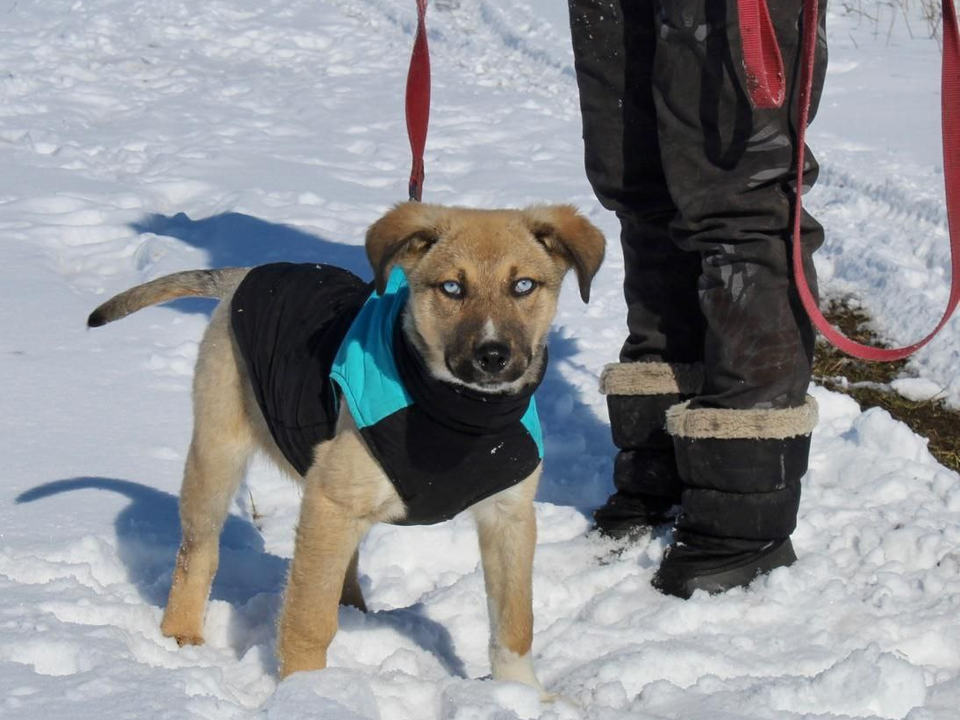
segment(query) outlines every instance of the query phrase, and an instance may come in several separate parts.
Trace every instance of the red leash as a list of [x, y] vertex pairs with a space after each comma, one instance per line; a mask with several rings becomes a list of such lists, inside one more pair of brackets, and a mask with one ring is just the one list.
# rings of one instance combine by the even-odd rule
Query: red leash
[[[854, 342], [832, 327], [820, 311], [807, 282], [802, 262], [800, 226], [802, 215], [802, 201], [798, 191], [793, 220], [793, 267], [799, 293], [805, 309], [814, 324], [827, 340], [846, 353], [861, 359], [876, 361], [891, 361], [906, 358], [931, 341], [945, 325], [960, 302], [960, 35], [953, 0], [943, 0], [942, 128], [947, 215], [951, 249], [952, 282], [948, 305], [937, 327], [922, 340], [903, 348], [880, 349]], [[782, 58], [765, 0], [738, 0], [739, 17], [747, 82], [752, 101], [757, 108], [773, 108], [781, 106], [785, 98], [785, 81]], [[406, 96], [406, 119], [413, 159], [409, 187], [410, 200], [421, 201], [424, 176], [424, 152], [428, 127], [430, 100], [430, 65], [425, 20], [427, 0], [417, 0], [418, 19], [416, 36], [408, 73]], [[801, 81], [797, 128], [796, 187], [802, 189], [805, 152], [805, 136], [809, 115], [818, 28], [818, 0], [804, 0]]]
[[739, 19], [747, 85], [754, 105], [762, 109], [777, 108], [782, 105], [785, 95], [785, 79], [782, 58], [772, 22], [765, 0], [738, 0]]
[[416, 36], [408, 72], [406, 94], [406, 123], [413, 158], [409, 186], [409, 199], [417, 201], [421, 200], [424, 177], [424, 153], [429, 119], [430, 99], [430, 65], [425, 18], [428, 0], [417, 0], [417, 12], [418, 16]]
[[[802, 217], [800, 192], [797, 193], [793, 222], [793, 268], [802, 302], [813, 323], [828, 341], [849, 355], [870, 361], [891, 361], [906, 358], [928, 343], [946, 324], [960, 301], [960, 35], [953, 0], [943, 0], [942, 121], [945, 188], [951, 252], [952, 283], [948, 305], [937, 327], [922, 340], [903, 348], [880, 349], [852, 341], [832, 327], [820, 311], [807, 282], [802, 262], [800, 226]], [[752, 101], [759, 108], [779, 107], [784, 98], [784, 81], [782, 60], [764, 0], [738, 0], [746, 75]], [[804, 0], [801, 89], [799, 103], [796, 166], [797, 170], [796, 187], [802, 188], [805, 151], [805, 132], [808, 125], [818, 27], [818, 0]]]

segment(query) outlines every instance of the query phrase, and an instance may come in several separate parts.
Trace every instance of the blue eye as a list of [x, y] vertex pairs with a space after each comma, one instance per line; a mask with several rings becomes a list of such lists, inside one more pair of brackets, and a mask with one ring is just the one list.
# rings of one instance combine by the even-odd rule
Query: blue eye
[[514, 283], [513, 288], [513, 293], [518, 296], [522, 296], [531, 293], [536, 286], [536, 282], [529, 278], [521, 278]]
[[456, 281], [449, 280], [442, 283], [440, 287], [443, 293], [449, 297], [454, 298], [460, 298], [463, 294], [463, 288], [462, 284]]

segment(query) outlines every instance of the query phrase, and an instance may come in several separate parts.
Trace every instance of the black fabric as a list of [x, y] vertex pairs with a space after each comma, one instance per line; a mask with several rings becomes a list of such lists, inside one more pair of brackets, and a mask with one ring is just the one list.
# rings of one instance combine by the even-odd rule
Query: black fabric
[[607, 395], [607, 401], [614, 444], [620, 449], [614, 460], [613, 478], [616, 491], [593, 515], [596, 526], [603, 534], [614, 537], [637, 534], [653, 526], [668, 521], [672, 507], [681, 503], [682, 484], [677, 470], [673, 440], [665, 431], [665, 412], [682, 398], [676, 394], [658, 394], [654, 395]]
[[666, 410], [687, 397], [676, 394], [654, 394], [650, 395], [607, 395], [607, 401], [613, 441], [620, 450], [615, 458], [613, 476], [618, 495], [625, 496], [634, 495], [647, 504], [655, 505], [653, 498], [668, 500], [671, 505], [679, 503], [682, 486], [676, 464], [673, 439], [667, 434], [665, 427]]
[[775, 492], [799, 481], [806, 472], [811, 439], [810, 434], [783, 439], [761, 439], [745, 438], [723, 439], [673, 438], [677, 447], [678, 466], [687, 483], [694, 487], [742, 494]]
[[258, 403], [277, 446], [298, 473], [304, 476], [313, 461], [313, 449], [318, 443], [333, 437], [338, 412], [336, 392], [329, 378], [332, 362], [351, 323], [374, 287], [344, 269], [326, 265], [277, 263], [253, 268], [235, 291], [231, 306], [232, 327], [239, 351], [245, 362]]
[[496, 433], [476, 435], [463, 433], [436, 421], [414, 404], [360, 431], [371, 451], [390, 477], [407, 508], [409, 514], [397, 523], [407, 525], [432, 524], [449, 519], [481, 500], [519, 483], [531, 474], [541, 462], [534, 440], [520, 423]]
[[672, 518], [672, 510], [677, 503], [667, 499], [653, 496], [639, 495], [617, 492], [610, 496], [605, 504], [593, 513], [595, 527], [600, 534], [615, 539], [638, 537], [655, 526], [669, 522]]
[[801, 493], [801, 479], [807, 469], [810, 435], [781, 439], [708, 439], [674, 438], [679, 471], [684, 483], [682, 499], [683, 510], [677, 524], [678, 532], [715, 538], [766, 541], [787, 538], [795, 528]]
[[517, 484], [529, 476], [540, 464], [539, 448], [520, 420], [527, 411], [533, 392], [542, 380], [546, 365], [545, 358], [538, 380], [513, 395], [492, 395], [438, 380], [430, 375], [419, 354], [412, 348], [399, 326], [394, 335], [394, 357], [405, 386], [413, 399], [413, 404], [371, 426], [361, 429], [361, 433], [378, 461], [393, 481], [409, 512], [400, 524], [430, 524], [449, 519], [479, 501]]
[[656, 525], [664, 523], [671, 519], [673, 507], [681, 503], [682, 484], [677, 470], [673, 448], [665, 448], [622, 450], [617, 454], [614, 464], [614, 484], [617, 490], [593, 514], [596, 527], [603, 534], [614, 538], [637, 535]]
[[[400, 524], [431, 524], [450, 518], [477, 502], [518, 483], [530, 475], [540, 463], [539, 447], [521, 421], [546, 368], [545, 358], [538, 380], [515, 395], [484, 394], [433, 379], [397, 323], [394, 333], [394, 357], [413, 404], [359, 431], [405, 503], [409, 514]], [[274, 440], [293, 467], [303, 476], [312, 464], [315, 445], [334, 436], [339, 401], [330, 374], [332, 362], [357, 313], [374, 288], [343, 269], [321, 265], [280, 263], [253, 268], [237, 289], [231, 307], [234, 336], [249, 373], [258, 402]]]
[[800, 482], [773, 492], [744, 495], [713, 490], [685, 489], [681, 499], [683, 510], [678, 520], [678, 527], [699, 534], [705, 534], [713, 537], [764, 540], [789, 537], [795, 529], [801, 494]]
[[607, 395], [607, 403], [613, 442], [620, 450], [663, 448], [673, 449], [673, 440], [666, 432], [665, 425], [666, 410], [689, 397], [675, 394], [627, 395]]
[[675, 504], [679, 504], [683, 487], [677, 468], [676, 459], [672, 449], [664, 449], [640, 450], [621, 450], [614, 459], [614, 485], [619, 493], [665, 498]]
[[653, 526], [667, 521], [672, 507], [680, 503], [682, 487], [675, 462], [673, 440], [665, 431], [665, 412], [682, 398], [676, 394], [653, 394], [649, 395], [608, 395], [607, 400], [611, 429], [614, 443], [620, 450], [615, 457], [613, 475], [616, 491], [593, 515], [597, 529], [603, 534], [613, 537], [638, 534]]
[[[743, 73], [736, 3], [730, 0], [569, 0], [573, 43], [582, 114], [587, 174], [600, 201], [621, 218], [629, 334], [621, 352], [621, 361], [704, 362], [704, 389], [691, 407], [746, 409], [757, 407], [793, 407], [802, 404], [809, 383], [814, 334], [792, 284], [789, 258], [796, 130], [793, 126], [798, 92], [800, 37], [797, 24], [803, 0], [770, 0], [769, 7], [783, 54], [789, 95], [781, 110], [755, 110], [750, 105]], [[823, 241], [822, 227], [804, 212], [802, 239], [808, 277], [816, 293], [812, 253]], [[825, 33], [820, 34], [811, 118], [815, 112], [826, 68]], [[817, 163], [808, 149], [803, 186], [812, 186], [818, 173]]]

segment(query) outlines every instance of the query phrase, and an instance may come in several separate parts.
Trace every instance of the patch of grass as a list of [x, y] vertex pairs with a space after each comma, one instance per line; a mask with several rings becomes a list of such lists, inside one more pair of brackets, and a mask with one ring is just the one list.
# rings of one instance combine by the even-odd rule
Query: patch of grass
[[[880, 407], [888, 411], [892, 416], [908, 425], [913, 431], [929, 439], [930, 452], [946, 467], [960, 472], [960, 411], [948, 408], [943, 400], [935, 398], [923, 401], [908, 400], [891, 389], [888, 384], [901, 375], [907, 361], [887, 363], [862, 361], [845, 355], [821, 338], [818, 340], [813, 369], [815, 381], [828, 389], [853, 397], [863, 408]], [[869, 327], [869, 315], [846, 302], [833, 300], [825, 313], [826, 317], [848, 337], [859, 342], [882, 346]]]

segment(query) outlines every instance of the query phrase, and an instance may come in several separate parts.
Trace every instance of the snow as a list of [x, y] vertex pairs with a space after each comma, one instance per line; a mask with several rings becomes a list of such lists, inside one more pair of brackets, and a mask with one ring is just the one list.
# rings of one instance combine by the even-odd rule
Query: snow
[[[471, 518], [420, 528], [379, 526], [363, 541], [360, 572], [370, 614], [343, 608], [328, 670], [276, 680], [274, 625], [293, 542], [299, 491], [265, 464], [255, 464], [231, 511], [207, 617], [205, 646], [181, 648], [158, 632], [178, 541], [177, 494], [189, 434], [191, 369], [211, 304], [197, 299], [149, 309], [101, 330], [86, 332], [84, 318], [107, 295], [174, 270], [286, 260], [333, 262], [370, 277], [361, 244], [365, 227], [404, 195], [409, 164], [401, 92], [416, 14], [413, 3], [399, 0], [251, 2], [247, 0], [49, 0], [43, 4], [9, 1], [0, 12], [0, 283], [0, 380], [3, 474], [0, 486], [0, 717], [5, 718], [357, 718], [590, 720], [865, 717], [956, 720], [960, 712], [960, 482], [929, 455], [926, 441], [879, 409], [863, 412], [852, 399], [815, 388], [821, 411], [794, 542], [801, 560], [741, 590], [683, 601], [658, 595], [648, 583], [670, 539], [663, 529], [625, 548], [590, 536], [588, 512], [609, 493], [613, 450], [597, 380], [603, 364], [615, 360], [624, 322], [616, 220], [598, 206], [584, 178], [577, 98], [563, 4], [546, 0], [436, 0], [429, 13], [434, 79], [425, 200], [490, 207], [559, 200], [578, 204], [613, 242], [587, 307], [569, 283], [550, 339], [552, 364], [539, 397], [548, 457], [537, 508], [540, 531], [535, 570], [535, 666], [558, 701], [541, 705], [535, 690], [488, 679], [486, 604]], [[820, 182], [804, 201], [829, 230], [817, 262], [827, 294], [850, 294], [874, 314], [879, 331], [894, 342], [908, 343], [934, 325], [947, 298], [949, 275], [938, 136], [939, 52], [916, 19], [875, 26], [838, 6], [828, 14], [832, 69], [810, 142], [824, 166]], [[957, 318], [894, 386], [907, 397], [936, 392], [960, 406]]]
[[891, 388], [902, 396], [910, 400], [923, 402], [941, 398], [943, 394], [943, 388], [937, 384], [925, 378], [913, 378], [906, 377], [896, 379], [890, 383]]

